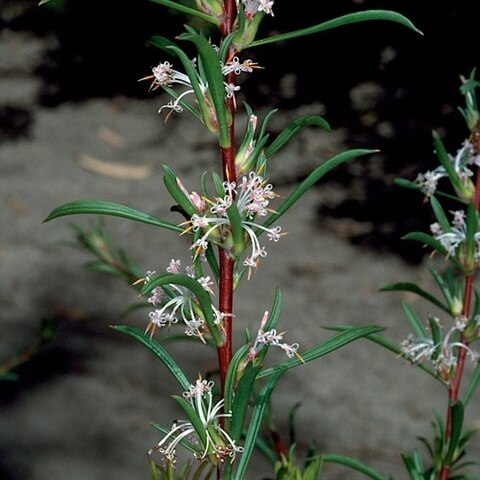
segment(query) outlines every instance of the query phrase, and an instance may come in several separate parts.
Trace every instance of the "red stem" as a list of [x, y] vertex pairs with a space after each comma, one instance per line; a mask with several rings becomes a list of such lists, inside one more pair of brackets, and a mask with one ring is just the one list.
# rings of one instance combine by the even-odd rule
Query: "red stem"
[[[224, 388], [226, 375], [232, 356], [232, 329], [233, 307], [233, 291], [234, 261], [225, 249], [219, 248], [220, 271], [219, 286], [219, 309], [224, 315], [224, 344], [217, 349], [222, 397], [224, 396]], [[230, 146], [221, 148], [223, 177], [225, 181], [236, 182], [234, 139], [234, 119], [235, 111], [233, 101], [230, 99], [227, 104], [231, 117], [231, 123], [229, 127]], [[224, 21], [221, 26], [222, 37], [224, 38], [232, 31], [233, 25], [236, 15], [236, 5], [235, 0], [225, 0], [225, 16]], [[227, 78], [227, 82], [231, 83], [235, 83], [235, 76], [232, 75]]]
[[[447, 443], [450, 437], [451, 431], [452, 417], [453, 407], [458, 400], [461, 382], [463, 375], [467, 350], [462, 348], [458, 350], [457, 364], [454, 376], [449, 385], [449, 403], [447, 413], [445, 436], [445, 442]], [[462, 315], [468, 318], [470, 314], [470, 308], [473, 289], [474, 274], [469, 274], [465, 279]], [[477, 213], [480, 209], [480, 172], [477, 168], [476, 179], [476, 187], [473, 201]], [[439, 480], [447, 480], [448, 478], [450, 467], [445, 465], [440, 469]], [[460, 337], [460, 342], [464, 344], [469, 344], [463, 332]]]

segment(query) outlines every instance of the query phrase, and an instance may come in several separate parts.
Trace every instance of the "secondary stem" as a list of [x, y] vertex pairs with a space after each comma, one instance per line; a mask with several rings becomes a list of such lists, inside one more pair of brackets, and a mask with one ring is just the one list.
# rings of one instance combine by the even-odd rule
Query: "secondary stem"
[[[450, 438], [452, 422], [453, 407], [458, 400], [461, 382], [463, 375], [467, 351], [463, 348], [458, 348], [457, 364], [454, 376], [449, 385], [449, 403], [447, 413], [445, 435], [445, 443], [447, 444]], [[469, 319], [474, 279], [474, 274], [468, 274], [465, 278], [462, 315]], [[473, 201], [477, 213], [480, 209], [480, 172], [477, 168], [476, 177], [476, 187]], [[440, 471], [439, 480], [447, 480], [450, 468], [449, 466], [443, 465]], [[469, 343], [468, 342], [463, 331], [460, 337], [460, 343], [465, 344]], [[478, 136], [478, 125], [471, 137]], [[477, 151], [477, 143], [473, 142]]]

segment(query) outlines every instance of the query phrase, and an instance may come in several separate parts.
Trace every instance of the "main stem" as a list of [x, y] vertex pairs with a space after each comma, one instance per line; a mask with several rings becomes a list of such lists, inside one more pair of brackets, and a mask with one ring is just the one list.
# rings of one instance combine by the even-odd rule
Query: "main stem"
[[[224, 395], [224, 388], [227, 371], [232, 357], [232, 335], [233, 301], [234, 261], [227, 251], [221, 248], [219, 250], [220, 273], [219, 284], [219, 309], [224, 315], [224, 342], [222, 346], [217, 349], [219, 366], [221, 388], [222, 398]], [[223, 177], [225, 181], [236, 182], [235, 158], [234, 143], [234, 120], [235, 110], [233, 101], [230, 99], [227, 105], [232, 120], [229, 129], [230, 146], [221, 148]], [[231, 33], [236, 15], [236, 5], [235, 0], [225, 0], [225, 13], [224, 20], [221, 26], [222, 39]], [[235, 76], [232, 74], [226, 79], [228, 83], [235, 83]]]
[[[460, 387], [463, 375], [467, 351], [463, 348], [458, 348], [457, 364], [454, 376], [449, 385], [449, 402], [447, 412], [445, 434], [445, 445], [449, 441], [451, 432], [453, 407], [458, 402]], [[470, 313], [474, 279], [474, 274], [470, 274], [465, 277], [462, 315], [469, 319]], [[480, 209], [480, 172], [477, 167], [476, 178], [476, 187], [473, 201], [477, 213]], [[449, 475], [450, 467], [444, 464], [440, 471], [439, 480], [447, 480]], [[463, 331], [460, 337], [460, 343], [468, 344]]]

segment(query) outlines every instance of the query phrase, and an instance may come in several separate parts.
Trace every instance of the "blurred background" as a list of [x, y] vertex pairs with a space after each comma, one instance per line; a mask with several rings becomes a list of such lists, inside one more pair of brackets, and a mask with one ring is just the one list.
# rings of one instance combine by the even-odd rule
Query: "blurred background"
[[[145, 0], [54, 0], [43, 8], [28, 0], [1, 0], [0, 7], [0, 153], [2, 203], [0, 241], [1, 321], [0, 360], [9, 359], [15, 379], [0, 383], [0, 476], [1, 480], [61, 478], [148, 478], [144, 452], [159, 439], [148, 422], [170, 422], [167, 379], [144, 351], [107, 329], [113, 323], [146, 324], [144, 317], [122, 319], [120, 314], [135, 297], [121, 282], [80, 268], [89, 257], [63, 245], [74, 237], [66, 221], [41, 226], [41, 221], [55, 205], [78, 198], [106, 198], [163, 216], [170, 215], [161, 180], [160, 165], [167, 162], [195, 188], [195, 167], [215, 168], [215, 143], [183, 116], [166, 123], [155, 113], [164, 102], [139, 82], [164, 56], [144, 43], [153, 34], [174, 37], [185, 19]], [[293, 341], [326, 335], [318, 326], [330, 323], [384, 323], [400, 340], [407, 334], [395, 299], [376, 293], [383, 284], [398, 280], [429, 282], [422, 259], [426, 251], [400, 241], [405, 232], [427, 228], [431, 217], [420, 196], [393, 186], [394, 177], [412, 178], [435, 165], [430, 136], [434, 128], [444, 135], [448, 151], [455, 152], [467, 134], [458, 112], [460, 75], [467, 76], [478, 63], [478, 27], [473, 0], [426, 2], [410, 0], [341, 0], [326, 2], [275, 2], [275, 17], [264, 20], [261, 36], [296, 29], [357, 10], [381, 8], [395, 10], [409, 17], [425, 34], [423, 38], [396, 24], [370, 22], [253, 50], [247, 55], [265, 68], [242, 80], [239, 102], [246, 99], [261, 116], [271, 108], [279, 108], [271, 127], [278, 133], [288, 120], [309, 112], [323, 115], [333, 127], [333, 134], [306, 131], [272, 164], [272, 182], [285, 194], [323, 159], [343, 149], [355, 147], [379, 148], [382, 153], [337, 169], [306, 199], [304, 207], [284, 220], [289, 234], [258, 273], [260, 284], [279, 284], [286, 292], [285, 323]], [[311, 366], [284, 387], [278, 409], [291, 407], [301, 396], [314, 399], [299, 412], [300, 447], [316, 440], [319, 449], [354, 454], [388, 472], [401, 473], [398, 449], [409, 448], [420, 431], [429, 433], [429, 407], [439, 397], [433, 385], [412, 405], [412, 390], [423, 387], [416, 372], [386, 354], [377, 365], [370, 364], [373, 346], [363, 342], [322, 362], [325, 368]], [[176, 253], [178, 239], [154, 235], [148, 227], [108, 219], [107, 228], [122, 247], [128, 249], [142, 268], [161, 270]], [[265, 296], [247, 284], [238, 303], [237, 315], [254, 326], [265, 309]], [[207, 370], [211, 364], [202, 351], [174, 346], [186, 366], [191, 356]], [[395, 387], [384, 378], [400, 367]], [[309, 428], [312, 415], [317, 419], [317, 435]], [[347, 416], [350, 420], [339, 433], [337, 424]], [[329, 478], [345, 478], [334, 468]], [[92, 222], [79, 218], [78, 222], [87, 229]], [[322, 411], [328, 411], [328, 421], [322, 422]], [[311, 315], [311, 301], [319, 308]]]

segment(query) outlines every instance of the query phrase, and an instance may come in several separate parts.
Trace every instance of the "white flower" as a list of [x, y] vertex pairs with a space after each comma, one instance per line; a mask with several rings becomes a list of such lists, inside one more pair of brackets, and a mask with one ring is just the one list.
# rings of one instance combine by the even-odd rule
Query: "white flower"
[[264, 346], [275, 346], [281, 348], [286, 354], [288, 358], [292, 358], [295, 356], [303, 361], [301, 357], [298, 353], [299, 343], [289, 344], [282, 342], [283, 338], [284, 332], [279, 333], [274, 329], [264, 331], [264, 327], [268, 324], [269, 313], [267, 310], [263, 315], [260, 327], [253, 345], [249, 352], [249, 359], [253, 360]]
[[261, 176], [252, 171], [247, 176], [243, 176], [239, 183], [231, 182], [224, 182], [225, 196], [221, 198], [216, 198], [214, 202], [208, 200], [212, 205], [209, 211], [210, 215], [192, 215], [191, 219], [181, 224], [186, 227], [182, 233], [203, 231], [203, 235], [192, 244], [191, 249], [198, 255], [207, 249], [212, 236], [216, 230], [220, 233], [215, 240], [218, 244], [218, 240], [230, 227], [227, 211], [234, 203], [234, 199], [242, 220], [242, 227], [245, 232], [245, 236], [250, 245], [251, 250], [244, 260], [243, 265], [248, 268], [248, 278], [250, 278], [253, 269], [257, 267], [261, 258], [267, 255], [265, 247], [261, 245], [258, 236], [258, 231], [266, 232], [268, 240], [277, 242], [283, 234], [279, 226], [268, 228], [253, 221], [257, 217], [263, 217], [273, 212], [268, 206], [270, 202], [276, 195], [271, 184], [267, 184]]
[[[448, 157], [453, 166], [456, 173], [461, 180], [464, 181], [473, 176], [473, 171], [468, 167], [472, 165], [480, 165], [480, 156], [475, 151], [473, 144], [467, 139], [463, 143], [461, 148], [456, 152], [455, 156], [449, 155]], [[415, 182], [420, 187], [427, 197], [433, 196], [437, 188], [438, 182], [441, 178], [449, 176], [443, 166], [440, 166], [432, 171], [418, 174]]]
[[223, 399], [214, 404], [212, 390], [213, 382], [208, 382], [200, 377], [194, 385], [190, 385], [189, 390], [183, 393], [183, 397], [189, 402], [197, 415], [204, 431], [204, 441], [199, 436], [191, 422], [182, 420], [174, 423], [170, 431], [149, 453], [160, 451], [170, 462], [174, 463], [176, 459], [176, 447], [182, 440], [186, 440], [195, 447], [201, 446], [203, 452], [196, 455], [197, 459], [202, 460], [208, 456], [215, 456], [218, 461], [222, 462], [229, 458], [232, 463], [237, 454], [243, 452], [243, 447], [239, 447], [226, 431], [222, 427], [220, 423], [221, 418], [231, 417], [231, 413], [221, 413], [224, 403]]
[[[155, 90], [160, 87], [171, 87], [176, 84], [187, 87], [187, 90], [178, 95], [160, 108], [159, 113], [165, 108], [178, 113], [183, 112], [183, 107], [181, 106], [181, 102], [185, 96], [195, 93], [190, 78], [185, 74], [173, 69], [171, 64], [168, 62], [162, 62], [157, 66], [151, 69], [153, 74], [140, 79], [139, 81], [148, 80], [153, 80], [150, 86], [150, 90]], [[197, 73], [197, 80], [202, 94], [206, 93], [208, 89], [208, 84], [202, 80], [201, 76]]]
[[[170, 327], [181, 319], [185, 327], [185, 334], [188, 336], [194, 336], [199, 337], [201, 341], [205, 343], [203, 336], [206, 330], [206, 324], [198, 305], [198, 301], [194, 294], [188, 289], [182, 286], [174, 284], [168, 284], [168, 292], [161, 287], [155, 287], [151, 292], [148, 300], [156, 309], [149, 313], [149, 323], [146, 328], [145, 333], [150, 333], [151, 338], [155, 332], [156, 328]], [[210, 294], [214, 293], [212, 287], [215, 284], [209, 276], [196, 277], [194, 269], [190, 266], [185, 266], [185, 274], [198, 281], [203, 288]], [[180, 260], [172, 259], [166, 269], [166, 271], [172, 274], [180, 273], [181, 264]], [[219, 326], [225, 316], [212, 305], [214, 320]]]
[[[272, 8], [275, 0], [240, 0], [244, 7], [245, 11], [245, 16], [250, 20], [252, 20], [256, 13], [261, 12], [274, 16]], [[239, 1], [237, 0], [237, 5]]]

